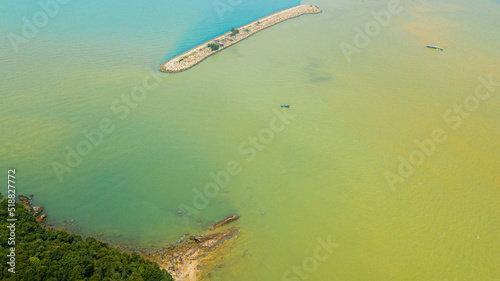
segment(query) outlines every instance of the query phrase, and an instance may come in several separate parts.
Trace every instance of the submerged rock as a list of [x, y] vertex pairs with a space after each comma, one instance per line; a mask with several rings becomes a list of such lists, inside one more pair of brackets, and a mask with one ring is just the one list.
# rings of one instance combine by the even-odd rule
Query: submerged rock
[[214, 230], [225, 225], [230, 223], [240, 218], [240, 216], [235, 215], [231, 215], [218, 222], [210, 228], [210, 230]]
[[226, 230], [226, 231], [208, 235], [199, 235], [191, 236], [190, 239], [191, 240], [195, 241], [197, 243], [202, 247], [211, 247], [215, 246], [229, 238], [233, 237], [234, 236], [239, 232], [237, 229], [233, 228], [232, 229]]

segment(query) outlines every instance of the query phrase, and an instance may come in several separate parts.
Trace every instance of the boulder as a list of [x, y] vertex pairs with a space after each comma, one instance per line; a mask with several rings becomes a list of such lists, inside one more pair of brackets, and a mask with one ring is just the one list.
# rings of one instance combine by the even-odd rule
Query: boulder
[[37, 216], [37, 221], [40, 221], [38, 222], [44, 223], [47, 216], [46, 214], [44, 214], [40, 215], [38, 218]]
[[43, 207], [39, 206], [36, 206], [32, 208], [33, 215], [36, 217], [36, 216], [40, 215], [43, 211]]
[[218, 222], [213, 226], [209, 229], [212, 230], [213, 230], [217, 228], [221, 227], [234, 221], [240, 218], [240, 216], [232, 215], [231, 215]]
[[27, 211], [28, 209], [28, 212], [32, 213], [32, 209], [31, 204], [28, 197], [23, 195], [18, 195], [19, 201], [20, 199], [20, 203]]

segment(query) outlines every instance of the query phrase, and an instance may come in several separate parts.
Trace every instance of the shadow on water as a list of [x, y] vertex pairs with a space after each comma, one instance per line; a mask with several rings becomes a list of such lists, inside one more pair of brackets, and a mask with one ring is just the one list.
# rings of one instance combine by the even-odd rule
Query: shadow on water
[[322, 60], [318, 58], [311, 57], [307, 57], [305, 64], [304, 62], [303, 70], [305, 74], [307, 74], [309, 83], [319, 83], [329, 81], [333, 79], [330, 71], [328, 71], [328, 65]]

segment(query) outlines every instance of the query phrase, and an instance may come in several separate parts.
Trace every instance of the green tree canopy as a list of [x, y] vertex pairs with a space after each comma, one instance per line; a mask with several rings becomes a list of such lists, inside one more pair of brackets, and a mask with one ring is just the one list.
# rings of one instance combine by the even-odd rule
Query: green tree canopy
[[220, 47], [220, 45], [218, 44], [209, 44], [207, 45], [210, 49], [211, 48], [212, 51], [215, 51], [219, 49]]
[[26, 281], [43, 281], [90, 280], [94, 281], [101, 280], [118, 280], [161, 281], [173, 280], [166, 270], [161, 269], [156, 263], [146, 260], [135, 253], [129, 254], [120, 252], [106, 244], [91, 237], [84, 239], [80, 236], [69, 234], [63, 231], [49, 231], [42, 228], [22, 205], [16, 204], [16, 243], [15, 247], [16, 261], [15, 275], [8, 271], [7, 256], [12, 246], [8, 244], [9, 229], [6, 227], [8, 223], [7, 201], [5, 198], [0, 204], [0, 280], [7, 281], [21, 280]]

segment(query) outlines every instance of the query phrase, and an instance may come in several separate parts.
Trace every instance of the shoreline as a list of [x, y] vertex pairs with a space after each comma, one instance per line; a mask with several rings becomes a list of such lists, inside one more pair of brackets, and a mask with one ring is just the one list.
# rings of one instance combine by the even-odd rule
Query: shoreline
[[[206, 224], [196, 232], [200, 233], [195, 235], [183, 234], [177, 242], [144, 248], [143, 246], [131, 245], [130, 242], [125, 242], [103, 237], [103, 233], [88, 236], [113, 248], [119, 252], [130, 254], [136, 253], [146, 260], [156, 263], [160, 269], [166, 270], [175, 281], [197, 281], [201, 279], [205, 276], [211, 276], [211, 272], [216, 266], [221, 267], [223, 266], [222, 262], [231, 256], [232, 245], [241, 234], [241, 229], [237, 226], [231, 226], [241, 217], [237, 215], [230, 215], [221, 220], [217, 221], [210, 226]], [[40, 206], [34, 206], [33, 195], [28, 196], [18, 195], [16, 202], [22, 206], [31, 215], [35, 218], [36, 222], [39, 226], [47, 231], [61, 231], [71, 235], [75, 235], [83, 238], [86, 236], [82, 236], [70, 228], [64, 228], [66, 223], [57, 226], [51, 224], [47, 224], [46, 217], [47, 218], [46, 210]], [[73, 225], [74, 219], [67, 221], [69, 225]]]
[[[200, 279], [203, 272], [208, 273], [213, 266], [214, 261], [219, 260], [224, 260], [223, 256], [228, 253], [231, 243], [238, 237], [241, 232], [238, 227], [225, 228], [227, 225], [231, 224], [241, 217], [236, 215], [231, 215], [217, 222], [206, 230], [200, 235], [192, 235], [186, 234], [181, 237], [179, 241], [155, 252], [145, 253], [140, 254], [145, 258], [155, 262], [162, 268], [168, 271], [175, 281], [196, 281]], [[225, 229], [220, 231], [219, 227]]]
[[146, 259], [157, 263], [161, 269], [166, 269], [175, 281], [197, 281], [211, 275], [213, 270], [217, 267], [222, 267], [224, 260], [232, 255], [232, 248], [237, 239], [241, 234], [241, 230], [237, 227], [233, 227], [222, 231], [214, 232], [208, 231], [203, 235], [186, 236], [182, 238], [177, 242], [160, 249], [154, 250], [147, 253], [140, 251], [140, 255]]
[[[230, 31], [208, 41], [161, 64], [158, 68], [159, 71], [167, 73], [177, 73], [185, 71], [195, 66], [210, 56], [219, 52], [265, 29], [289, 19], [295, 18], [307, 14], [315, 14], [323, 12], [317, 6], [306, 4], [296, 6], [274, 13], [245, 25], [238, 28], [237, 27], [238, 33], [234, 34]], [[217, 50], [212, 50], [208, 45], [210, 44], [215, 44], [219, 46]]]

